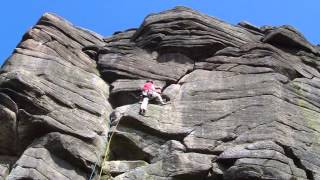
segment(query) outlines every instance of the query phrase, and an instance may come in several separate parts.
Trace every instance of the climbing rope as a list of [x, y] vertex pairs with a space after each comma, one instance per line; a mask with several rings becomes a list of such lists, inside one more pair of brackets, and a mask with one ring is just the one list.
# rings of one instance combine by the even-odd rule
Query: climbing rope
[[91, 174], [89, 180], [92, 180], [94, 174], [97, 164], [97, 163], [96, 161]]
[[[100, 180], [102, 175], [102, 172], [103, 168], [102, 168], [106, 160], [110, 150], [110, 145], [115, 132], [116, 131], [112, 131], [112, 132], [109, 138], [107, 138], [107, 146], [104, 153], [104, 157], [100, 167], [101, 167], [99, 173], [99, 175], [98, 180]], [[93, 168], [93, 170], [90, 176], [89, 180], [92, 180], [94, 176], [95, 171], [97, 164], [97, 162], [96, 162]], [[121, 119], [119, 119], [115, 126], [111, 127], [114, 128], [116, 130], [118, 126]], [[175, 109], [175, 105], [172, 106], [174, 106], [173, 108]], [[110, 129], [112, 128], [110, 127], [109, 127]]]
[[[99, 174], [99, 176], [98, 180], [102, 179], [101, 178], [102, 172], [102, 168], [110, 149], [110, 145], [112, 138], [114, 134], [114, 130], [111, 135], [107, 137], [107, 145], [106, 149], [104, 153], [104, 158], [102, 162], [101, 167]], [[92, 172], [89, 178], [89, 180], [92, 180], [94, 176], [97, 164], [99, 163], [97, 162], [95, 162], [95, 164], [93, 168]], [[114, 125], [114, 129], [116, 129], [120, 121], [120, 118], [119, 120], [116, 125], [115, 127]], [[109, 126], [109, 129], [111, 129], [111, 126]]]
[[[116, 131], [113, 131], [110, 136], [109, 140], [108, 140], [106, 149], [104, 153], [104, 158], [101, 164], [101, 168], [99, 173], [99, 177], [98, 180], [100, 180], [102, 175], [102, 169], [104, 168], [102, 168], [105, 162], [107, 157], [109, 154], [110, 148], [110, 144], [112, 139], [115, 132]], [[116, 129], [119, 124], [119, 123], [121, 119], [119, 119], [119, 120], [115, 126], [112, 128]]]

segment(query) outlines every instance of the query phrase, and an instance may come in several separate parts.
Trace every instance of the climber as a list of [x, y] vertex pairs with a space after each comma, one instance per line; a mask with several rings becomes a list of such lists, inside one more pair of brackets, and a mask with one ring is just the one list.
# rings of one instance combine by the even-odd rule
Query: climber
[[166, 104], [163, 100], [160, 94], [161, 94], [161, 88], [154, 85], [152, 80], [147, 80], [146, 83], [144, 83], [142, 90], [142, 97], [143, 99], [140, 108], [139, 114], [144, 115], [147, 109], [147, 104], [148, 106], [149, 99], [153, 99], [155, 98], [159, 101], [161, 105], [165, 105]]

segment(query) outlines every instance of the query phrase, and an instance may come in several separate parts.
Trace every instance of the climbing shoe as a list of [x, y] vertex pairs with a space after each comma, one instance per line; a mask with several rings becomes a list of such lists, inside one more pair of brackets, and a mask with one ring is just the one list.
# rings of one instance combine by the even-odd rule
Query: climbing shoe
[[139, 114], [144, 116], [146, 111], [144, 109], [140, 109]]

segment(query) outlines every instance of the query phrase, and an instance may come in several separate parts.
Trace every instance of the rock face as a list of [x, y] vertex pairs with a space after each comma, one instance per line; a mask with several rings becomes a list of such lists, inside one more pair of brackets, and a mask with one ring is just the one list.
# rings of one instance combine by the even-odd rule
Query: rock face
[[[200, 180], [279, 179], [284, 180], [301, 179], [320, 180], [320, 47], [311, 44], [296, 30], [290, 26], [273, 27], [269, 26], [258, 27], [246, 22], [233, 25], [184, 7], [176, 7], [174, 9], [147, 16], [139, 28], [116, 33], [110, 37], [104, 38], [90, 31], [77, 27], [53, 14], [45, 14], [33, 28], [27, 32], [11, 56], [2, 67], [0, 77], [0, 118], [1, 122], [0, 151], [0, 177], [11, 179], [98, 179], [103, 157], [108, 140], [108, 133], [112, 135], [107, 162], [102, 166], [103, 178], [120, 180], [145, 179], [170, 180]], [[139, 90], [146, 79], [153, 79], [163, 90], [163, 95], [170, 103], [164, 106], [150, 104], [145, 116], [139, 115]]]
[[95, 61], [82, 51], [84, 47], [92, 45], [103, 46], [105, 44], [100, 36], [75, 26], [57, 16], [50, 14], [45, 14], [33, 28], [25, 34], [21, 42], [1, 69], [0, 81], [1, 111], [0, 116], [1, 122], [1, 130], [0, 153], [13, 156], [19, 159], [12, 166], [8, 179], [87, 179], [92, 170], [94, 164], [99, 162], [106, 143], [108, 130], [108, 118], [112, 108], [108, 101], [109, 85], [101, 79]]

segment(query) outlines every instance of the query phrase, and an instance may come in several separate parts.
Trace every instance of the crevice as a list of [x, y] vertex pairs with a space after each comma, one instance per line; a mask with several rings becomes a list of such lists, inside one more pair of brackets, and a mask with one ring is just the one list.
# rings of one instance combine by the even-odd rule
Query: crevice
[[[111, 84], [115, 81], [121, 79], [133, 79], [146, 78], [150, 78], [148, 77], [141, 77], [138, 75], [131, 72], [127, 70], [115, 68], [110, 67], [107, 65], [102, 64], [104, 63], [97, 63], [97, 68], [101, 75], [101, 77], [106, 83]], [[122, 74], [118, 73], [121, 72]], [[155, 79], [157, 79], [156, 77]]]
[[194, 65], [192, 69], [189, 70], [183, 75], [178, 79], [177, 79], [175, 83], [172, 83], [169, 85], [174, 84], [179, 84], [180, 80], [182, 79], [193, 72], [195, 69], [196, 71], [195, 66], [195, 62], [194, 60]]
[[84, 52], [86, 54], [97, 63], [98, 62], [99, 52], [102, 47], [100, 47], [96, 45], [89, 45], [91, 46], [86, 46], [82, 48], [82, 52]]
[[223, 172], [227, 171], [227, 169], [228, 169], [234, 165], [237, 160], [238, 159], [233, 158], [235, 159], [217, 159], [216, 162], [218, 164], [220, 168]]
[[303, 164], [299, 158], [299, 157], [296, 156], [294, 152], [292, 147], [284, 145], [279, 142], [275, 141], [275, 143], [284, 149], [285, 153], [285, 154], [288, 158], [292, 159], [293, 162], [296, 167], [305, 171], [306, 175], [309, 180], [315, 180], [313, 174], [313, 172], [303, 165]]
[[[140, 98], [139, 94], [141, 94], [140, 91], [129, 91], [131, 92], [125, 91], [121, 91], [123, 92], [111, 93], [110, 94], [108, 100], [112, 107], [114, 109], [118, 107], [130, 104], [135, 104], [139, 102]], [[150, 103], [148, 104], [153, 104], [155, 103], [154, 100], [152, 100], [148, 102]]]
[[[208, 155], [214, 155], [219, 156], [222, 152], [208, 150], [201, 148], [190, 148], [186, 147], [186, 153], [198, 153]], [[184, 142], [183, 144], [185, 146], [186, 146]]]
[[[201, 45], [193, 47], [188, 47], [164, 46], [162, 48], [160, 43], [156, 43], [153, 48], [148, 47], [144, 47], [144, 48], [149, 49], [153, 49], [158, 50], [161, 54], [164, 53], [180, 53], [185, 55], [191, 59], [195, 60], [195, 56], [198, 60], [202, 60], [213, 56], [216, 52], [226, 47], [222, 44], [218, 42], [215, 42], [215, 43], [203, 45]], [[169, 44], [171, 43], [169, 42], [168, 42]]]
[[297, 128], [292, 125], [286, 123], [280, 120], [276, 120], [275, 122], [276, 122], [290, 128], [296, 131], [308, 133], [311, 133], [304, 130], [301, 130]]
[[149, 164], [152, 158], [151, 155], [145, 152], [139, 147], [137, 146], [135, 142], [128, 138], [124, 135], [117, 131], [116, 130], [115, 135], [110, 143], [110, 152], [108, 161], [115, 160], [142, 160], [148, 162]]
[[320, 65], [316, 63], [317, 62], [311, 61], [301, 60], [303, 61], [305, 65], [309, 66], [314, 69], [319, 73], [320, 73], [319, 68], [316, 68]]
[[14, 90], [10, 89], [10, 87], [6, 88], [7, 87], [1, 86], [5, 88], [0, 88], [0, 92], [2, 92], [9, 96], [17, 105], [19, 109], [23, 109], [29, 113], [31, 114], [38, 115], [44, 115], [48, 113], [49, 113], [49, 111], [35, 103], [34, 103], [33, 99], [22, 93], [20, 93]]

